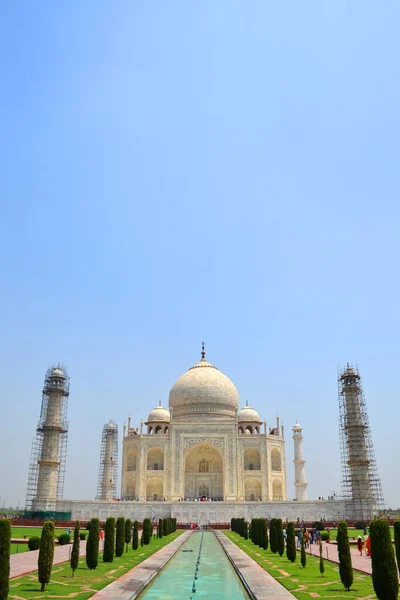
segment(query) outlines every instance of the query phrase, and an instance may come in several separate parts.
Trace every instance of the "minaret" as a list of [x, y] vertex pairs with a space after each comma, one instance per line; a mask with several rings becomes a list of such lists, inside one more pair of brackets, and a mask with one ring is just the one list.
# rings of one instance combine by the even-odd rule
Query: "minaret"
[[56, 500], [62, 498], [65, 466], [67, 435], [67, 400], [69, 393], [69, 379], [65, 370], [58, 365], [49, 369], [46, 374], [43, 391], [41, 412], [32, 449], [30, 470], [29, 474], [26, 507], [35, 511], [56, 511]]
[[350, 499], [351, 503], [348, 509], [353, 519], [363, 520], [372, 518], [377, 510], [383, 507], [383, 494], [376, 464], [366, 405], [359, 373], [348, 365], [339, 376], [338, 380], [339, 388], [339, 405], [343, 476], [342, 483], [344, 497]]
[[305, 473], [305, 461], [303, 455], [303, 442], [302, 429], [300, 425], [297, 423], [292, 427], [294, 444], [294, 454], [295, 476], [296, 499], [299, 501], [307, 501], [307, 485]]
[[104, 500], [112, 500], [116, 498], [117, 492], [118, 462], [118, 430], [117, 425], [110, 420], [103, 428], [101, 447], [99, 475], [97, 495], [95, 499]]

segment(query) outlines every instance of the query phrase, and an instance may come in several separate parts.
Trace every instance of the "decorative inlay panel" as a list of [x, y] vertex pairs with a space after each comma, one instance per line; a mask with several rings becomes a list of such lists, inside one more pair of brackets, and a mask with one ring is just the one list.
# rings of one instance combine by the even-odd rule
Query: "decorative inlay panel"
[[218, 448], [224, 450], [225, 445], [224, 443], [224, 439], [219, 437], [197, 437], [193, 438], [184, 438], [183, 444], [184, 450], [191, 448], [196, 445], [201, 444], [209, 444]]

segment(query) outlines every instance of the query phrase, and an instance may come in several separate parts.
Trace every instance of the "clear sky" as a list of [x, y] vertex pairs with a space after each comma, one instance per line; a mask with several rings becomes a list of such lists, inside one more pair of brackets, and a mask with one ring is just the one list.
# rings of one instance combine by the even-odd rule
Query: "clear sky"
[[235, 382], [243, 405], [247, 399], [271, 425], [278, 412], [286, 427], [289, 497], [294, 497], [291, 428], [297, 419], [303, 426], [309, 498], [340, 490], [340, 457], [338, 431], [337, 368], [349, 361], [360, 366], [375, 446], [387, 506], [400, 506], [397, 441], [400, 418], [399, 341], [399, 276], [400, 4], [395, 0], [377, 4], [371, 0], [255, 1], [105, 1], [24, 2], [5, 0], [0, 4], [1, 129], [0, 292], [1, 504], [24, 502], [31, 443], [39, 414], [44, 373], [51, 363], [64, 362], [71, 376], [69, 443], [64, 498], [93, 499], [96, 491], [102, 425], [112, 417], [121, 429], [129, 414], [136, 425], [161, 400], [166, 406], [173, 381], [200, 358], [201, 340], [207, 341], [207, 357]]

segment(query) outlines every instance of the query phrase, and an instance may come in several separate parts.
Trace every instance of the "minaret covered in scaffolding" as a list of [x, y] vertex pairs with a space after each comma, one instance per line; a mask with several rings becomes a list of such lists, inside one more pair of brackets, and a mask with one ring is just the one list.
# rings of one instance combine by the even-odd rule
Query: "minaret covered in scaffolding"
[[118, 462], [118, 427], [111, 419], [103, 428], [100, 457], [100, 463], [98, 485], [96, 499], [101, 500], [112, 500], [116, 498], [117, 494]]
[[33, 511], [56, 511], [56, 500], [62, 499], [64, 481], [68, 432], [67, 411], [69, 391], [69, 378], [65, 368], [58, 365], [49, 368], [46, 374], [43, 389], [41, 411], [32, 448], [28, 480], [26, 503], [26, 509]]
[[378, 473], [374, 452], [366, 404], [362, 388], [360, 373], [347, 364], [346, 368], [338, 376], [339, 402], [339, 421], [342, 463], [342, 489], [344, 497], [348, 500], [348, 512], [351, 518], [357, 520], [371, 519], [384, 504], [382, 488]]

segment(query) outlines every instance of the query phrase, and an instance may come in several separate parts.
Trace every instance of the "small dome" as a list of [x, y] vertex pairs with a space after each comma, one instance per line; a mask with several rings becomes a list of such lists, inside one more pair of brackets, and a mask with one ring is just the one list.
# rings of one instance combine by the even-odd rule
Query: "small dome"
[[238, 414], [238, 422], [242, 422], [255, 421], [259, 423], [262, 423], [258, 414], [252, 407], [248, 406], [248, 404], [246, 401], [246, 406], [239, 411]]
[[300, 424], [297, 423], [293, 426], [293, 430], [301, 430], [302, 428]]
[[160, 404], [150, 412], [147, 422], [170, 422], [170, 413], [167, 408], [162, 407], [160, 402]]
[[117, 429], [117, 427], [115, 423], [111, 420], [110, 420], [108, 424], [106, 426], [107, 429]]
[[56, 377], [60, 378], [65, 379], [65, 375], [64, 372], [60, 366], [59, 364], [57, 367], [53, 368], [50, 374], [50, 377]]

